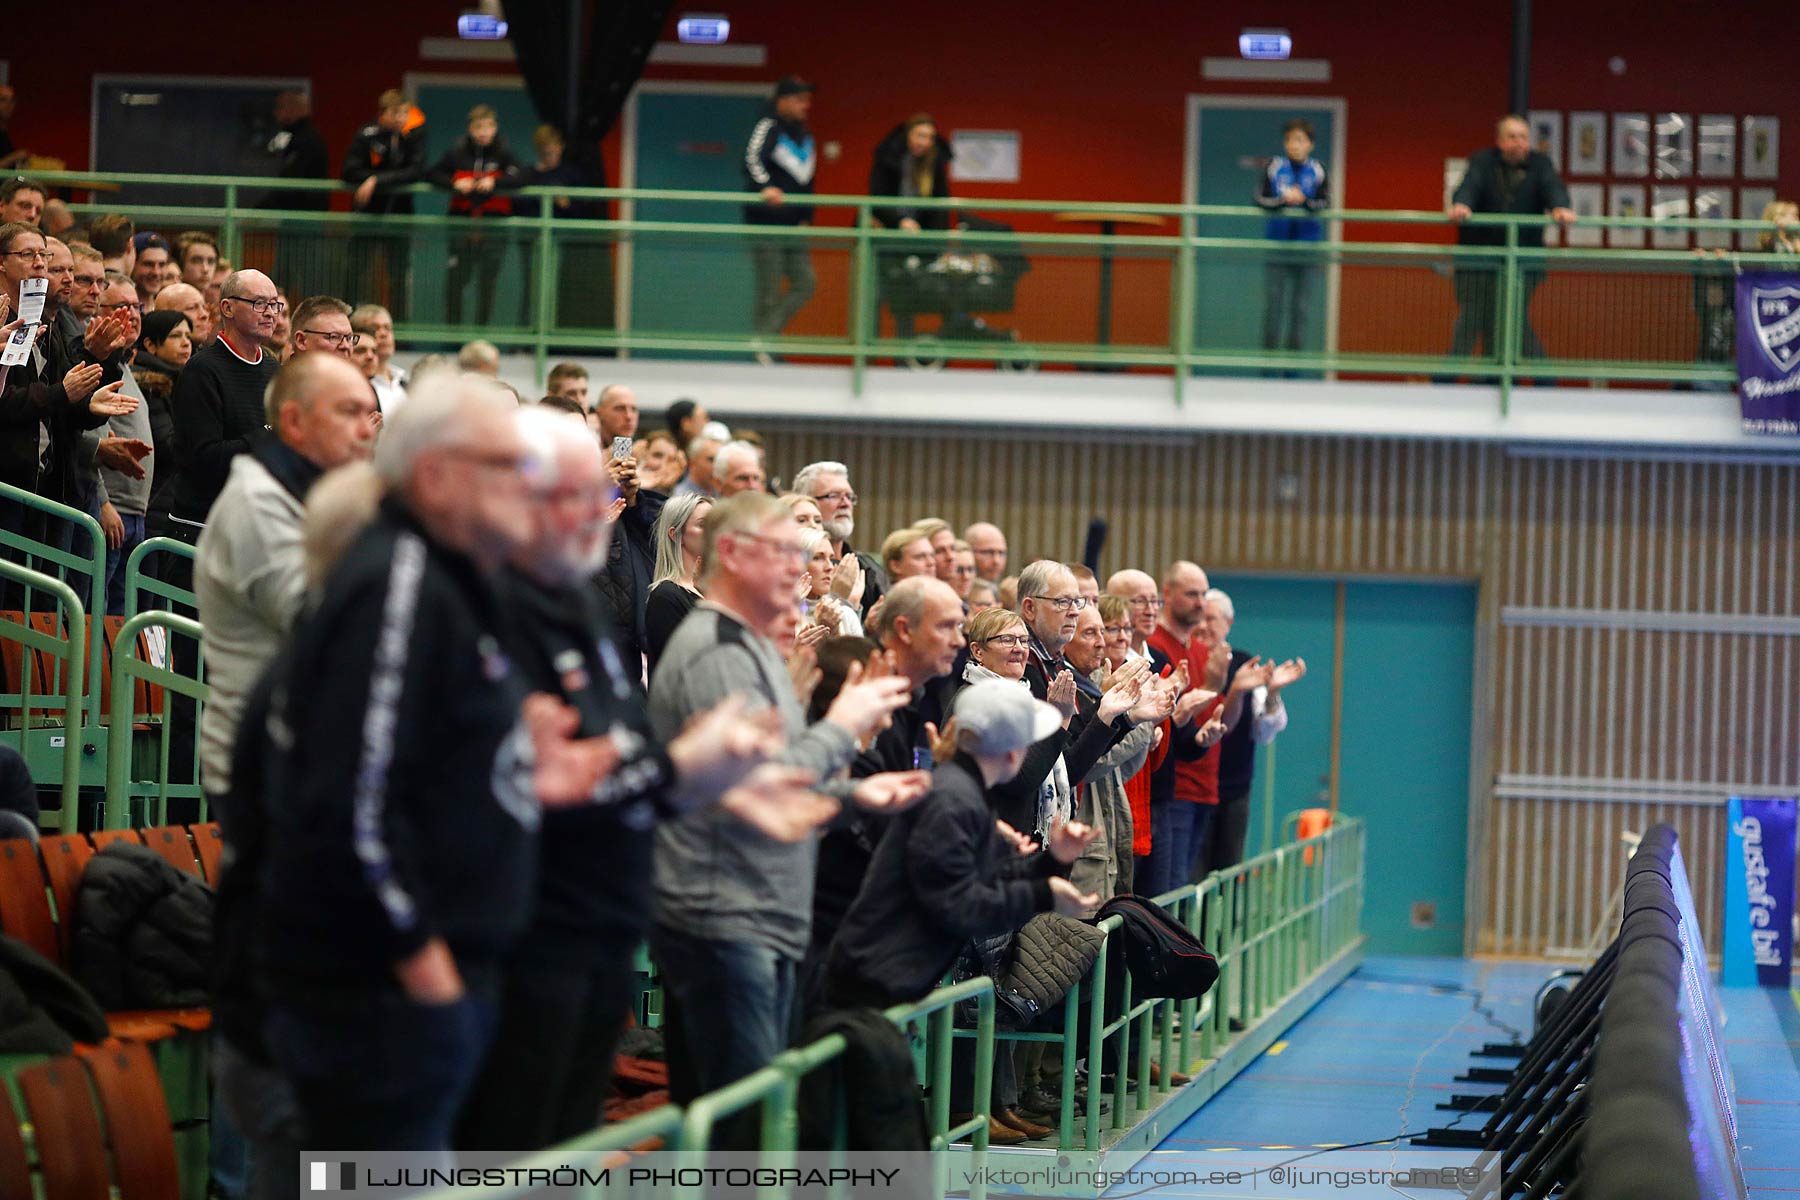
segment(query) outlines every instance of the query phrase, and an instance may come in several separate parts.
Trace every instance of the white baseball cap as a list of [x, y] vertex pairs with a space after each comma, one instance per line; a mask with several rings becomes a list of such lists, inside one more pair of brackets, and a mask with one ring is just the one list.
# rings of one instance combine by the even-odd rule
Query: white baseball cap
[[1029, 747], [1054, 733], [1063, 722], [1056, 708], [1034, 698], [1027, 686], [1003, 680], [989, 680], [972, 684], [958, 693], [953, 708], [958, 730], [970, 736], [966, 746], [972, 753], [995, 756]]

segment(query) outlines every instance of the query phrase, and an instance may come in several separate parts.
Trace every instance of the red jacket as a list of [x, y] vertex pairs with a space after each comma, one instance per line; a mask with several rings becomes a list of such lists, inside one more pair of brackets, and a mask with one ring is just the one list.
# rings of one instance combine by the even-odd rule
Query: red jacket
[[[1220, 755], [1216, 744], [1197, 760], [1177, 762], [1176, 767], [1175, 799], [1215, 805], [1219, 802], [1218, 780]], [[1210, 651], [1196, 636], [1184, 646], [1159, 623], [1147, 641], [1175, 664], [1187, 660], [1191, 690], [1201, 686]], [[1216, 716], [1223, 706], [1224, 700], [1222, 696], [1201, 709], [1195, 718], [1196, 725], [1201, 725]]]

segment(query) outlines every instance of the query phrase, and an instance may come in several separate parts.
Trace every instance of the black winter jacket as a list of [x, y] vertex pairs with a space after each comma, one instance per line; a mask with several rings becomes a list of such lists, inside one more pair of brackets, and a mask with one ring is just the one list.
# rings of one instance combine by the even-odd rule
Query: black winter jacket
[[[1453, 203], [1467, 204], [1475, 214], [1543, 214], [1551, 209], [1570, 206], [1568, 191], [1548, 156], [1533, 150], [1519, 167], [1508, 167], [1497, 148], [1490, 146], [1472, 154], [1464, 177], [1452, 197]], [[1507, 239], [1505, 226], [1463, 224], [1458, 231], [1458, 242], [1467, 245], [1504, 245]], [[1522, 225], [1519, 230], [1518, 244], [1526, 246], [1543, 246], [1543, 225]]]
[[394, 986], [393, 967], [436, 937], [444, 938], [471, 988], [480, 992], [497, 982], [498, 962], [526, 928], [535, 891], [535, 846], [539, 817], [519, 710], [526, 688], [504, 648], [506, 625], [493, 583], [472, 561], [432, 540], [400, 501], [391, 497], [337, 566], [316, 606], [291, 633], [286, 673], [277, 686], [269, 725], [282, 735], [267, 772], [270, 821], [261, 875], [256, 957], [261, 972], [286, 1002], [326, 1004]]
[[373, 214], [411, 214], [414, 208], [411, 194], [395, 190], [423, 179], [426, 167], [425, 127], [420, 125], [405, 133], [391, 132], [377, 123], [369, 123], [357, 132], [346, 151], [340, 171], [340, 179], [353, 189], [372, 176], [375, 180], [374, 191], [367, 205], [358, 211]]
[[780, 119], [772, 103], [752, 129], [747, 142], [743, 166], [748, 191], [760, 192], [772, 185], [786, 194], [782, 204], [747, 204], [744, 209], [745, 222], [752, 224], [795, 225], [809, 222], [814, 214], [812, 206], [793, 202], [795, 198], [813, 193], [818, 157], [815, 139], [805, 124]]
[[626, 752], [591, 806], [549, 809], [543, 817], [536, 916], [514, 954], [563, 963], [634, 947], [649, 931], [654, 822], [674, 775], [673, 766], [651, 732], [632, 663], [629, 669], [621, 662], [590, 590], [549, 587], [511, 570], [501, 581], [510, 624], [508, 643], [523, 682], [530, 691], [557, 695], [580, 714], [580, 738], [612, 734]]
[[634, 503], [626, 508], [615, 526], [603, 577], [617, 599], [610, 632], [635, 680], [641, 657], [648, 653], [649, 641], [645, 617], [655, 566], [654, 527], [668, 498], [661, 492], [640, 489]]
[[[10, 368], [0, 395], [0, 481], [65, 504], [80, 507], [81, 480], [88, 470], [79, 460], [81, 432], [104, 425], [107, 418], [90, 413], [90, 397], [71, 404], [61, 381], [69, 369], [78, 364], [100, 361], [87, 353], [79, 338], [71, 340], [62, 336], [57, 324], [53, 322], [25, 363]], [[108, 360], [97, 390], [122, 376], [114, 360]], [[48, 464], [39, 462], [39, 429], [49, 431]]]
[[180, 871], [147, 846], [115, 843], [96, 855], [85, 868], [76, 897], [71, 954], [71, 971], [106, 1010], [189, 1007], [206, 1004], [213, 949], [213, 890], [202, 881]]
[[0, 1054], [67, 1054], [76, 1040], [93, 1045], [109, 1036], [105, 1015], [81, 984], [21, 940], [0, 934]]
[[[906, 142], [906, 127], [904, 123], [895, 127], [875, 149], [868, 184], [868, 195], [904, 197], [905, 173], [911, 168]], [[871, 212], [884, 227], [896, 228], [904, 217], [913, 217], [924, 230], [944, 230], [950, 227], [953, 215], [947, 208], [911, 209], [903, 198], [898, 205], [877, 207]], [[940, 138], [936, 144], [930, 198], [947, 198], [951, 195], [948, 177], [949, 164], [953, 155], [950, 143]]]
[[[328, 151], [322, 135], [310, 117], [303, 117], [288, 125], [281, 127], [267, 144], [267, 152], [274, 158], [275, 174], [283, 178], [322, 180], [330, 178]], [[313, 191], [283, 190], [269, 192], [259, 206], [265, 209], [307, 211], [327, 211], [330, 206], [330, 193], [323, 190]]]
[[1048, 878], [1059, 866], [1048, 854], [1020, 857], [1015, 846], [998, 833], [978, 767], [972, 757], [961, 754], [934, 772], [934, 789], [920, 804], [896, 817], [879, 843], [862, 888], [831, 945], [829, 956], [832, 996], [856, 995], [890, 1004], [915, 1001], [935, 988], [965, 942], [1018, 929], [1033, 915], [1054, 906]]
[[477, 147], [469, 137], [465, 136], [452, 145], [428, 171], [426, 176], [433, 185], [450, 190], [458, 177], [472, 176], [476, 177], [491, 176], [494, 180], [494, 190], [484, 195], [473, 194], [465, 196], [452, 191], [449, 206], [450, 214], [464, 216], [506, 216], [512, 212], [512, 200], [507, 194], [524, 185], [524, 169], [500, 137], [496, 136], [487, 147]]

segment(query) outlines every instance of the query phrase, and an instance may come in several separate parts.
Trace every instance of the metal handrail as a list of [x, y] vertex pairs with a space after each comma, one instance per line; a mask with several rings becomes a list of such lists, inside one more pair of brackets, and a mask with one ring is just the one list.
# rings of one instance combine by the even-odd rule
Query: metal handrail
[[[40, 511], [85, 532], [90, 552], [84, 556], [72, 550], [68, 551], [0, 529], [0, 549], [7, 549], [54, 564], [64, 571], [73, 570], [88, 575], [84, 612], [104, 615], [106, 608], [106, 538], [98, 522], [88, 513], [9, 484], [0, 483], [0, 502], [15, 502]], [[87, 725], [97, 724], [102, 664], [97, 659], [87, 666], [88, 701], [84, 708]]]
[[[139, 634], [155, 626], [200, 642], [204, 633], [199, 622], [168, 611], [154, 610], [138, 613], [126, 621], [115, 641], [112, 678], [111, 735], [108, 748], [106, 797], [102, 817], [102, 829], [130, 828], [132, 727], [135, 715], [134, 680], [164, 688], [166, 715], [170, 693], [186, 696], [199, 702], [207, 699], [210, 689], [206, 683], [144, 660], [138, 656]], [[147, 823], [162, 823], [171, 791], [168, 768], [172, 723], [164, 720], [159, 741], [160, 764], [154, 798], [158, 818]], [[201, 802], [199, 821], [207, 820], [204, 792], [197, 787], [192, 789]]]
[[195, 557], [195, 548], [186, 543], [169, 537], [153, 537], [145, 540], [133, 549], [126, 562], [124, 617], [130, 618], [137, 614], [141, 592], [148, 592], [156, 597], [197, 609], [197, 600], [192, 589], [184, 589], [145, 573], [142, 566], [144, 560], [154, 553], [166, 553], [193, 561]]
[[[1091, 213], [1096, 215], [1231, 216], [1266, 218], [1268, 213], [1256, 205], [952, 197], [906, 197], [906, 207], [930, 210], [989, 209], [994, 211]], [[77, 171], [32, 172], [32, 178], [77, 189], [97, 183], [224, 188], [351, 194], [355, 189], [336, 180], [280, 177]], [[561, 196], [579, 200], [760, 204], [758, 192], [604, 187], [528, 186], [506, 194], [525, 198]], [[1776, 225], [1759, 219], [1608, 217], [1582, 217], [1580, 225], [1600, 228], [1770, 230]], [[1379, 223], [1449, 224], [1442, 210], [1333, 208], [1307, 214], [1322, 220]], [[850, 208], [893, 205], [895, 197], [828, 193], [795, 197], [795, 202], [815, 207]], [[1544, 214], [1474, 214], [1464, 223], [1479, 226], [1544, 226], [1553, 222]], [[450, 195], [446, 190], [425, 182], [390, 189], [395, 194]], [[317, 210], [258, 210], [256, 214], [317, 217]], [[528, 224], [533, 218], [512, 218]], [[557, 224], [582, 224], [558, 219]]]
[[[60, 658], [64, 665], [61, 673], [64, 708], [60, 823], [61, 833], [74, 833], [78, 827], [78, 803], [84, 733], [82, 690], [86, 676], [88, 620], [79, 596], [66, 582], [0, 558], [0, 577], [48, 593], [57, 600], [66, 636], [59, 638], [32, 628], [28, 620], [12, 632], [12, 622], [0, 622], [0, 639], [16, 641], [21, 645], [21, 692], [19, 737], [22, 751], [31, 731], [31, 653], [40, 650]], [[91, 700], [97, 704], [98, 684], [94, 685]]]

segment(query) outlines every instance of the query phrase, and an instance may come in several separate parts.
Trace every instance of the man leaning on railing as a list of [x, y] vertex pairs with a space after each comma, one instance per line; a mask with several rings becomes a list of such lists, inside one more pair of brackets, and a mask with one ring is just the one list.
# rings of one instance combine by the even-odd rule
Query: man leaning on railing
[[[1496, 124], [1496, 145], [1474, 152], [1446, 214], [1458, 226], [1458, 244], [1476, 246], [1504, 246], [1508, 239], [1505, 225], [1468, 224], [1468, 218], [1478, 213], [1541, 215], [1547, 210], [1555, 221], [1566, 226], [1575, 220], [1567, 189], [1548, 156], [1531, 148], [1529, 127], [1523, 117], [1510, 113]], [[1458, 311], [1449, 354], [1463, 358], [1473, 354], [1478, 340], [1484, 342], [1489, 356], [1498, 356], [1496, 325], [1501, 268], [1498, 259], [1480, 259], [1457, 267], [1452, 275]], [[1544, 277], [1542, 269], [1520, 271], [1520, 349], [1522, 358], [1544, 358], [1544, 348], [1530, 323], [1530, 298]], [[1520, 224], [1516, 238], [1519, 246], [1542, 247], [1545, 233], [1539, 224]]]

